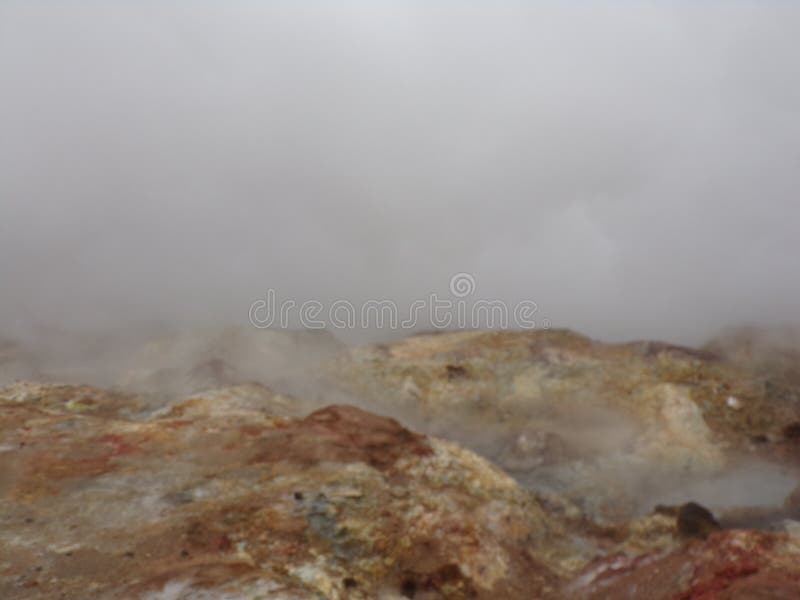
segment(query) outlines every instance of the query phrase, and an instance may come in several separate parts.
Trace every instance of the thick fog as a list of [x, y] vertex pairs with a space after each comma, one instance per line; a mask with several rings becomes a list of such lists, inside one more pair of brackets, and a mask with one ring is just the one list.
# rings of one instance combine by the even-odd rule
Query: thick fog
[[445, 294], [453, 273], [470, 273], [476, 280], [475, 299], [532, 300], [552, 323], [605, 339], [656, 338], [695, 344], [728, 324], [798, 321], [800, 236], [800, 7], [790, 2], [539, 3], [507, 2], [46, 2], [0, 1], [0, 329], [17, 332], [36, 327], [103, 330], [152, 323], [247, 323], [249, 306], [269, 289], [296, 301], [391, 299], [403, 304], [435, 292]]

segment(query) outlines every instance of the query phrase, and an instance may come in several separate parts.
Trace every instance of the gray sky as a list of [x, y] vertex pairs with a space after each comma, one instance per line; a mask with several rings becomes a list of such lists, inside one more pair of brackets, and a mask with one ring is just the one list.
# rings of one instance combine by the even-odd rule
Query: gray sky
[[656, 337], [692, 343], [729, 324], [751, 321], [799, 321], [800, 281], [800, 5], [792, 2], [625, 2], [547, 3], [525, 2], [126, 2], [0, 1], [0, 329], [18, 329], [36, 323], [76, 328], [126, 326], [153, 319], [194, 323], [246, 322], [249, 305], [271, 286], [284, 298], [362, 301], [373, 296], [406, 302], [446, 288], [453, 272], [470, 272], [477, 281], [476, 298], [533, 299], [552, 322], [607, 339]]

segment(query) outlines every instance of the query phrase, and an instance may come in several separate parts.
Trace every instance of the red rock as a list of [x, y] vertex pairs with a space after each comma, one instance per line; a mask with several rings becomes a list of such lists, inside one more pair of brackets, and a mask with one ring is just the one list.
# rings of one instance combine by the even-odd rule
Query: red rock
[[616, 559], [603, 559], [589, 568], [564, 592], [569, 598], [615, 600], [646, 598], [653, 600], [703, 600], [775, 598], [800, 598], [800, 547], [785, 534], [740, 530], [713, 533], [704, 541], [691, 542], [674, 551], [664, 554], [654, 554], [622, 559], [622, 567], [613, 568]]

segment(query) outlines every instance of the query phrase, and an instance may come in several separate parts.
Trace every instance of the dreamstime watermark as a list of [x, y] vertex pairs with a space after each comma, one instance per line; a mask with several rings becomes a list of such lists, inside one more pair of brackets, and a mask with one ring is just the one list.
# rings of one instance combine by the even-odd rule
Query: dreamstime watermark
[[308, 300], [301, 303], [291, 299], [279, 300], [276, 290], [269, 288], [264, 297], [253, 302], [249, 310], [249, 320], [254, 327], [262, 329], [278, 327], [286, 329], [296, 322], [306, 329], [413, 329], [424, 324], [437, 329], [468, 328], [509, 329], [548, 329], [551, 325], [549, 319], [535, 319], [539, 306], [531, 300], [523, 300], [512, 305], [497, 299], [471, 299], [476, 290], [476, 280], [471, 274], [462, 272], [451, 276], [448, 297], [441, 297], [433, 292], [424, 299], [417, 299], [402, 309], [399, 304], [391, 300], [370, 300], [357, 304], [342, 299], [326, 304], [317, 300]]

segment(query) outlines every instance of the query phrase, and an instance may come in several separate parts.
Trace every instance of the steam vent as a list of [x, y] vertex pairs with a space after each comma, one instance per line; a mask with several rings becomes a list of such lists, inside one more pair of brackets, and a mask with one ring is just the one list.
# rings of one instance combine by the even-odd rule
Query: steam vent
[[673, 1], [367, 0], [0, 0], [0, 600], [800, 600], [800, 0]]
[[348, 348], [321, 334], [227, 330], [201, 334], [171, 334], [141, 342], [116, 363], [103, 351], [102, 371], [115, 379], [98, 388], [69, 379], [99, 377], [63, 364], [35, 361], [23, 342], [5, 342], [2, 363], [5, 385], [0, 394], [0, 599], [87, 600], [112, 598], [153, 600], [260, 599], [624, 599], [675, 600], [800, 598], [800, 351], [753, 330], [737, 331], [696, 350], [652, 342], [603, 344], [569, 331], [503, 332], [473, 331], [412, 336], [389, 344]]

